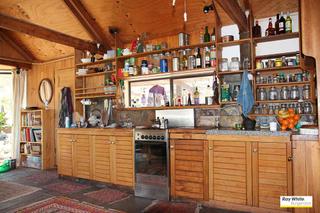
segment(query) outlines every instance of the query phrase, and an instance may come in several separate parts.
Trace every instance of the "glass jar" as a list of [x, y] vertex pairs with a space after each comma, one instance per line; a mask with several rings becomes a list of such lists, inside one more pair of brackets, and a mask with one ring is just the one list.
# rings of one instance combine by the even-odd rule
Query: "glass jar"
[[274, 111], [275, 114], [278, 114], [280, 110], [280, 106], [278, 105], [276, 105]]
[[267, 115], [268, 113], [268, 109], [266, 104], [262, 105], [261, 115], [262, 114]]
[[283, 100], [288, 100], [290, 96], [290, 94], [289, 90], [287, 86], [285, 86], [281, 88], [280, 95], [280, 99]]
[[303, 110], [305, 114], [311, 114], [313, 111], [311, 103], [307, 102], [304, 104], [304, 106]]
[[267, 100], [267, 93], [265, 89], [266, 88], [260, 88], [262, 89], [258, 90], [258, 97], [260, 101], [264, 101]]
[[224, 72], [222, 71], [228, 71], [228, 59], [226, 58], [222, 58], [221, 62], [220, 63], [220, 71]]
[[231, 59], [230, 66], [230, 70], [232, 71], [236, 71], [240, 70], [240, 62], [238, 57], [232, 57]]
[[263, 67], [264, 67], [262, 62], [261, 59], [257, 59], [256, 62], [256, 69], [263, 69]]
[[292, 100], [298, 100], [299, 98], [299, 90], [297, 86], [292, 86], [291, 89], [290, 94], [291, 92], [290, 96]]
[[256, 77], [256, 83], [258, 84], [263, 83], [259, 80], [261, 80], [260, 77], [260, 72], [257, 72]]
[[270, 91], [269, 92], [269, 100], [278, 100], [278, 92], [276, 88], [275, 87], [271, 87]]
[[281, 58], [277, 58], [276, 60], [275, 58], [275, 67], [282, 67], [282, 59]]
[[303, 99], [306, 100], [310, 99], [310, 86], [308, 85], [304, 85], [303, 88], [303, 93], [302, 91], [303, 95]]

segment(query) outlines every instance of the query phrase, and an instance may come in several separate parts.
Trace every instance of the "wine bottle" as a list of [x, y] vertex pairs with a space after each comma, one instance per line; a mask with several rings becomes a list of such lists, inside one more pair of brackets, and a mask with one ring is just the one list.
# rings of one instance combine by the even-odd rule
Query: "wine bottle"
[[280, 17], [279, 16], [281, 15], [277, 14], [277, 19], [275, 23], [275, 28], [276, 34], [280, 34], [279, 31], [279, 24], [280, 20], [279, 19]]
[[207, 68], [211, 66], [210, 59], [210, 52], [208, 47], [205, 47], [205, 60], [204, 61], [206, 69]]
[[199, 47], [197, 52], [196, 59], [196, 67], [198, 68], [202, 68], [202, 59], [200, 51], [200, 49]]
[[193, 95], [194, 95], [194, 105], [199, 105], [199, 100], [200, 94], [198, 90], [198, 87], [196, 87], [196, 89]]
[[210, 35], [208, 31], [208, 26], [205, 27], [204, 40], [203, 38], [204, 42], [210, 42]]
[[253, 28], [253, 37], [261, 37], [261, 27], [259, 25], [258, 20], [256, 20], [256, 24]]
[[284, 34], [286, 31], [286, 21], [284, 17], [283, 16], [283, 12], [281, 12], [281, 16], [279, 22], [279, 34]]
[[214, 42], [215, 42], [215, 28], [213, 26], [213, 31], [211, 35], [211, 41]]

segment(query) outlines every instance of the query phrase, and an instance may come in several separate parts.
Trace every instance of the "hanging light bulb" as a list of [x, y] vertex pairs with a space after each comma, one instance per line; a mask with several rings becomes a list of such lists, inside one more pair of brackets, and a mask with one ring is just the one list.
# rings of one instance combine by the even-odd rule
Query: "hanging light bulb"
[[184, 22], [187, 22], [187, 11], [186, 0], [184, 0], [184, 16], [183, 14], [184, 18]]
[[176, 1], [177, 0], [173, 0], [172, 2], [172, 6], [175, 7]]

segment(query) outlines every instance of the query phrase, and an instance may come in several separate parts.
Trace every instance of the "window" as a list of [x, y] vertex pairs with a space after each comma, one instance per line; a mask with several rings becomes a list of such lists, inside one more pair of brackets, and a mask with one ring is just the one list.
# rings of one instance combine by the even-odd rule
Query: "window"
[[[189, 78], [177, 79], [173, 79], [173, 97], [188, 95], [190, 92], [191, 97], [193, 97], [193, 95], [197, 88], [199, 92], [200, 96], [199, 97], [199, 103], [201, 104], [205, 104], [205, 97], [207, 93], [212, 91], [213, 80], [213, 76], [206, 76], [204, 77], [197, 77]], [[207, 91], [209, 87], [210, 91]]]
[[135, 82], [131, 82], [130, 85], [130, 94], [129, 99], [130, 107], [155, 107], [164, 106], [168, 104], [170, 104], [171, 97], [170, 88], [170, 81], [169, 79], [166, 79], [162, 80], [158, 80]]

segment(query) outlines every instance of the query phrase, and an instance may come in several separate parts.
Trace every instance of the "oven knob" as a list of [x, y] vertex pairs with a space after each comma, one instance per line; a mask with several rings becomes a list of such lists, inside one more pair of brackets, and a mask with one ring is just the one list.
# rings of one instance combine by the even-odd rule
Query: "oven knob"
[[160, 140], [160, 136], [157, 136], [157, 139]]
[[154, 141], [156, 138], [156, 136], [153, 136]]
[[163, 136], [161, 136], [161, 140], [164, 140], [166, 138]]
[[141, 139], [144, 139], [146, 137], [143, 135], [142, 134]]
[[152, 135], [149, 135], [148, 139], [149, 137], [149, 140], [152, 139]]

